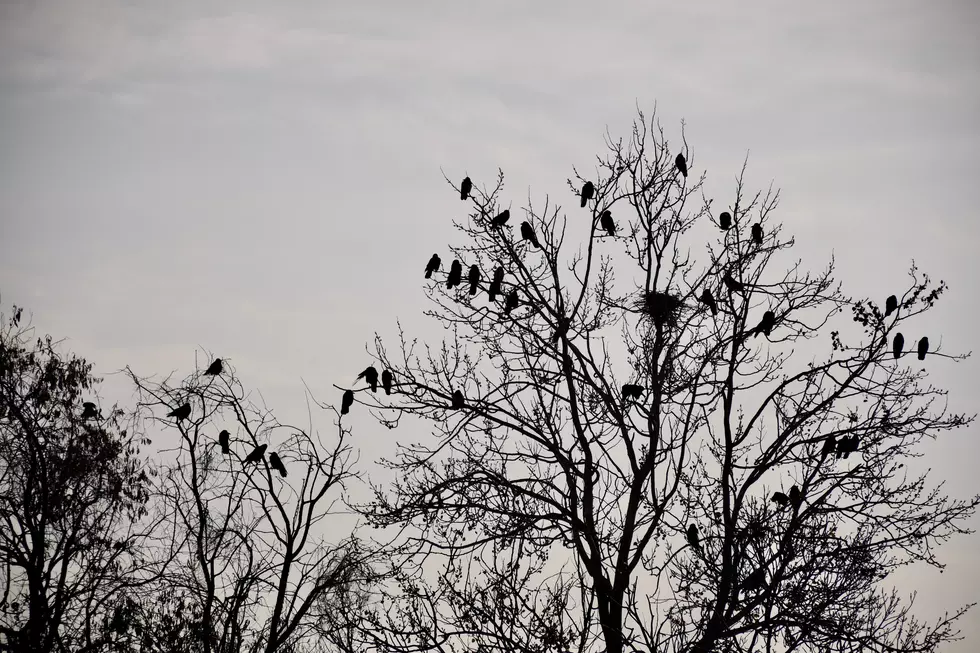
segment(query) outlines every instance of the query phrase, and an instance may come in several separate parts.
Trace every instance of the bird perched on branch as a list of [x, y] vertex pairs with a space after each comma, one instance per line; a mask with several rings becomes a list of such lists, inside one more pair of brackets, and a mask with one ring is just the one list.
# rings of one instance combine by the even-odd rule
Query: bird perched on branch
[[609, 210], [604, 210], [600, 215], [600, 225], [606, 232], [610, 236], [615, 236], [616, 231], [616, 227]]
[[624, 384], [622, 387], [622, 398], [625, 402], [626, 399], [633, 398], [639, 400], [645, 390], [645, 387], [635, 384]]
[[226, 430], [221, 430], [218, 437], [219, 444], [221, 448], [223, 454], [230, 454], [230, 433]]
[[497, 295], [502, 293], [502, 282], [504, 275], [504, 270], [502, 267], [498, 267], [494, 272], [493, 277], [488, 289], [489, 301], [494, 303]]
[[904, 345], [904, 338], [903, 334], [899, 332], [894, 336], [893, 341], [893, 355], [896, 360], [901, 356], [903, 351]]
[[472, 189], [472, 183], [471, 179], [467, 175], [463, 180], [461, 184], [460, 193], [460, 199], [465, 201], [469, 196]]
[[592, 181], [587, 181], [583, 186], [581, 192], [581, 206], [582, 208], [586, 207], [587, 202], [593, 198], [595, 190], [594, 185]]
[[462, 265], [459, 260], [454, 260], [447, 278], [447, 288], [450, 289], [461, 284], [462, 277]]
[[270, 465], [274, 470], [278, 471], [281, 477], [285, 478], [287, 474], [285, 467], [276, 452], [272, 452], [270, 455]]
[[390, 395], [393, 383], [393, 375], [391, 371], [387, 369], [382, 372], [382, 386], [384, 390], [386, 395]]
[[433, 272], [438, 270], [441, 264], [441, 260], [437, 253], [434, 253], [428, 262], [425, 269], [425, 278], [427, 279], [431, 278]]
[[216, 358], [207, 369], [204, 373], [206, 375], [220, 375], [223, 370], [223, 362], [221, 358]]
[[468, 274], [468, 280], [470, 287], [469, 292], [470, 296], [475, 296], [477, 292], [481, 274], [478, 266], [475, 264], [470, 267]]
[[92, 402], [83, 402], [83, 411], [81, 415], [81, 419], [85, 420], [86, 419], [94, 418], [98, 416], [98, 410], [96, 404]]
[[789, 498], [784, 492], [778, 491], [773, 493], [771, 500], [776, 503], [781, 507], [786, 507], [789, 503]]
[[731, 228], [732, 224], [732, 217], [730, 213], [726, 211], [727, 212], [722, 212], [719, 216], [719, 222], [720, 228], [726, 231]]
[[460, 409], [464, 408], [465, 404], [464, 397], [460, 390], [453, 391], [452, 398], [451, 407], [454, 409]]
[[710, 290], [706, 287], [699, 298], [699, 301], [704, 304], [710, 309], [713, 316], [717, 316], [718, 310], [715, 300]]
[[268, 444], [263, 444], [254, 448], [252, 452], [245, 458], [244, 462], [245, 464], [256, 463], [260, 461], [263, 457], [267, 448]]
[[541, 246], [530, 223], [524, 220], [521, 225], [521, 232], [523, 240], [529, 241], [537, 248], [541, 249]]
[[378, 371], [374, 366], [370, 366], [357, 376], [357, 380], [364, 379], [370, 385], [372, 392], [377, 392], [378, 380]]
[[736, 292], [742, 293], [745, 289], [745, 285], [736, 280], [731, 276], [730, 272], [726, 271], [722, 279], [728, 290], [733, 293]]
[[917, 352], [918, 360], [924, 360], [928, 352], [929, 346], [929, 342], [928, 337], [923, 337], [918, 341]]
[[165, 416], [170, 417], [175, 417], [178, 422], [189, 418], [191, 411], [191, 407], [189, 403], [184, 403], [184, 404], [173, 410]]
[[519, 301], [518, 296], [516, 288], [506, 296], [505, 307], [505, 314], [510, 315], [511, 311], [519, 306]]
[[802, 495], [800, 490], [798, 486], [795, 485], [791, 487], [789, 495], [789, 500], [794, 509], [798, 511], [801, 506], [802, 502]]
[[763, 231], [762, 227], [760, 223], [756, 223], [751, 226], [752, 241], [757, 245], [763, 245]]
[[892, 313], [898, 309], [898, 301], [896, 295], [890, 295], [886, 300], [886, 309], [883, 317], [888, 317]]
[[747, 592], [753, 591], [761, 588], [766, 582], [765, 567], [761, 567], [750, 573], [743, 581], [741, 589]]
[[501, 227], [506, 224], [510, 217], [510, 213], [509, 209], [505, 209], [495, 217], [491, 221], [491, 228], [495, 229]]
[[354, 394], [352, 390], [349, 389], [344, 391], [342, 398], [341, 414], [344, 415], [348, 414], [350, 409], [354, 402]]
[[700, 549], [700, 545], [698, 529], [695, 524], [690, 524], [687, 529], [686, 536], [687, 541], [692, 547], [696, 549]]
[[821, 462], [830, 454], [834, 453], [837, 443], [835, 436], [831, 435], [825, 439], [821, 452]]
[[677, 169], [681, 172], [682, 176], [686, 179], [688, 175], [688, 170], [686, 160], [683, 154], [678, 154], [675, 160], [675, 165]]
[[763, 316], [760, 322], [754, 330], [754, 337], [757, 337], [761, 333], [762, 333], [769, 337], [774, 326], [775, 322], [775, 315], [773, 311], [766, 311]]

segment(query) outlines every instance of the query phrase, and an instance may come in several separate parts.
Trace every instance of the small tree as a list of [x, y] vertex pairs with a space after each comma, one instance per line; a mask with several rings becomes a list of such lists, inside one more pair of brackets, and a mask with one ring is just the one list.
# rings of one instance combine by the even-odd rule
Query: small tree
[[[585, 651], [699, 651], [806, 650], [932, 651], [956, 636], [954, 622], [964, 608], [931, 624], [920, 623], [885, 581], [897, 567], [919, 561], [940, 567], [934, 549], [964, 526], [980, 499], [951, 500], [904, 466], [921, 440], [970, 423], [974, 418], [945, 411], [944, 392], [925, 384], [927, 366], [964, 357], [930, 349], [923, 365], [909, 364], [916, 321], [946, 290], [912, 268], [910, 283], [884, 312], [875, 301], [845, 297], [833, 277], [833, 263], [817, 274], [805, 273], [798, 262], [780, 271], [781, 256], [795, 244], [774, 217], [778, 192], [746, 193], [742, 171], [730, 199], [715, 204], [703, 196], [689, 149], [671, 150], [660, 127], [640, 114], [630, 139], [611, 142], [594, 178], [569, 180], [572, 219], [548, 200], [506, 223], [503, 173], [489, 189], [452, 187], [473, 202], [468, 221], [455, 224], [466, 239], [425, 282], [433, 316], [452, 336], [433, 350], [402, 334], [395, 356], [376, 337], [376, 358], [397, 380], [394, 394], [356, 393], [391, 428], [407, 417], [432, 425], [433, 438], [402, 447], [388, 464], [400, 480], [361, 510], [375, 525], [405, 528], [416, 566], [387, 587], [381, 609], [368, 614], [365, 636], [382, 650]], [[891, 345], [902, 329], [909, 335], [909, 347]]]
[[92, 366], [83, 359], [63, 356], [50, 336], [34, 340], [33, 329], [21, 323], [22, 309], [15, 306], [9, 319], [0, 318], [0, 520], [4, 523], [0, 531], [0, 651], [111, 651], [127, 634], [124, 594], [153, 580], [160, 569], [146, 549], [156, 525], [146, 518], [150, 476], [138, 453], [148, 440], [121, 426], [126, 414], [117, 405], [107, 410], [100, 409], [96, 390], [101, 380], [91, 376]]

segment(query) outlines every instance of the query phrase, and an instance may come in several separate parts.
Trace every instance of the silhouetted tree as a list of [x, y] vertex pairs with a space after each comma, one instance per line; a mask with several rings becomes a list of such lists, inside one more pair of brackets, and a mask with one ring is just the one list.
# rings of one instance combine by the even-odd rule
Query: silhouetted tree
[[[394, 528], [414, 549], [396, 582], [377, 587], [379, 609], [366, 616], [363, 637], [381, 651], [697, 651], [933, 651], [953, 637], [961, 609], [929, 625], [913, 618], [910, 603], [887, 589], [888, 576], [913, 560], [939, 566], [935, 547], [964, 528], [980, 499], [952, 500], [903, 467], [921, 440], [970, 423], [973, 418], [946, 412], [942, 391], [922, 383], [927, 370], [894, 363], [886, 345], [895, 328], [929, 310], [946, 286], [933, 285], [914, 268], [898, 312], [888, 321], [874, 301], [845, 297], [833, 277], [833, 264], [816, 273], [776, 269], [794, 243], [774, 217], [778, 192], [747, 193], [740, 174], [728, 202], [736, 219], [728, 230], [709, 229], [712, 203], [658, 128], [641, 116], [630, 139], [609, 143], [609, 154], [598, 161], [593, 212], [618, 211], [627, 252], [609, 248], [595, 222], [564, 215], [547, 201], [525, 207], [542, 249], [532, 254], [507, 230], [487, 230], [481, 221], [505, 202], [502, 172], [496, 188], [474, 193], [470, 218], [456, 223], [468, 240], [453, 253], [486, 267], [500, 262], [521, 292], [521, 304], [500, 306], [434, 286], [426, 288], [434, 316], [448, 335], [441, 345], [416, 352], [413, 339], [402, 336], [397, 356], [376, 338], [376, 358], [400, 378], [398, 396], [366, 397], [370, 410], [392, 428], [405, 416], [426, 422], [432, 437], [413, 436], [388, 462], [396, 480], [360, 509], [374, 525]], [[769, 339], [747, 338], [763, 306], [779, 319]], [[697, 305], [705, 288], [718, 288], [720, 280], [730, 291], [717, 296], [717, 316]], [[623, 402], [618, 391], [625, 383], [647, 388], [637, 401]], [[776, 488], [796, 486], [785, 499], [793, 511], [769, 500]], [[827, 457], [830, 438], [851, 457]], [[564, 336], [554, 339], [563, 318], [570, 321]], [[584, 180], [578, 173], [568, 186], [575, 193]], [[934, 351], [935, 360], [963, 357]]]

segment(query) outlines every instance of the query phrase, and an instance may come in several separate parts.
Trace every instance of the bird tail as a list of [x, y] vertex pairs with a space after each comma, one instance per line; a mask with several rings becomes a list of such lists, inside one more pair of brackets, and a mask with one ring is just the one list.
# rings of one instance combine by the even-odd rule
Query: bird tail
[[582, 208], [586, 207], [587, 201], [587, 200], [584, 194], [582, 194], [581, 199], [581, 206]]
[[427, 279], [431, 278], [432, 272], [431, 270], [426, 270], [425, 277]]

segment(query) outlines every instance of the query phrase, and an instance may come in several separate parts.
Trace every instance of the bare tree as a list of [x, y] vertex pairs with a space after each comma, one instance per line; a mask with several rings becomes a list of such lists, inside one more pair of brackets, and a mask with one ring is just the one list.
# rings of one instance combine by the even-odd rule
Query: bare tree
[[[401, 528], [414, 550], [396, 582], [385, 585], [379, 608], [366, 615], [364, 639], [383, 651], [622, 651], [643, 647], [655, 651], [932, 651], [957, 636], [954, 623], [966, 608], [924, 624], [886, 583], [895, 568], [916, 561], [940, 567], [935, 547], [964, 528], [980, 497], [954, 501], [905, 466], [921, 440], [970, 423], [973, 417], [947, 412], [944, 392], [926, 384], [927, 367], [965, 357], [931, 350], [922, 365], [891, 346], [895, 333], [914, 326], [945, 290], [912, 267], [910, 282], [887, 318], [874, 301], [846, 297], [833, 278], [834, 264], [815, 274], [782, 262], [794, 243], [774, 217], [778, 192], [746, 192], [743, 168], [730, 199], [714, 203], [705, 197], [689, 145], [672, 150], [658, 124], [640, 115], [628, 140], [609, 140], [595, 177], [569, 180], [569, 216], [550, 200], [525, 208], [527, 226], [513, 232], [503, 218], [503, 172], [489, 189], [473, 183], [469, 220], [455, 224], [467, 241], [444, 257], [483, 270], [478, 294], [446, 287], [444, 271], [425, 282], [433, 316], [452, 336], [435, 348], [401, 334], [394, 356], [376, 336], [378, 368], [392, 371], [396, 382], [391, 396], [359, 391], [356, 399], [392, 429], [406, 416], [431, 424], [433, 437], [400, 447], [388, 465], [400, 479], [361, 509], [374, 525]], [[505, 275], [492, 287], [497, 268]]]
[[0, 318], [0, 577], [0, 651], [110, 651], [127, 638], [126, 596], [154, 580], [162, 567], [159, 559], [146, 554], [151, 545], [156, 548], [157, 525], [146, 510], [152, 471], [140, 457], [140, 446], [150, 443], [136, 431], [122, 428], [126, 414], [120, 407], [100, 408], [97, 392], [101, 380], [92, 376], [92, 366], [83, 359], [63, 355], [50, 336], [34, 339], [33, 329], [22, 322], [22, 309], [15, 306], [9, 319]]

